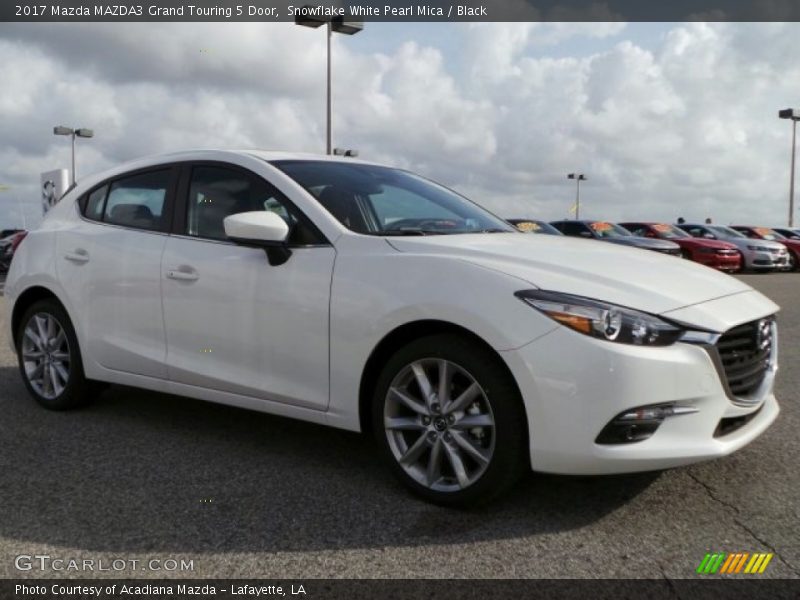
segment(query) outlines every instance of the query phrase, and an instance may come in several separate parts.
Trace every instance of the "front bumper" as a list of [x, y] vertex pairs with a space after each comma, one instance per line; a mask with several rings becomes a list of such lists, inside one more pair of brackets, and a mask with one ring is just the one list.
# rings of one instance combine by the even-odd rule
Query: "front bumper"
[[738, 253], [731, 255], [724, 255], [697, 253], [695, 255], [697, 262], [709, 267], [728, 272], [732, 272], [739, 271], [742, 266], [742, 261], [741, 257]]
[[[536, 471], [580, 475], [620, 473], [665, 469], [723, 456], [735, 451], [758, 437], [777, 417], [780, 408], [772, 392], [774, 369], [768, 374], [755, 402], [746, 406], [738, 406], [729, 398], [710, 353], [701, 346], [680, 342], [667, 347], [646, 348], [610, 343], [588, 337], [561, 327], [521, 348], [501, 353], [518, 381], [526, 406], [530, 436], [531, 467]], [[697, 413], [669, 416], [650, 438], [635, 443], [607, 445], [594, 443], [598, 435], [613, 418], [624, 411], [643, 406], [670, 403], [697, 408]], [[754, 415], [745, 423], [730, 433], [720, 435], [720, 425], [747, 415]]]
[[748, 257], [748, 266], [755, 269], [782, 269], [789, 267], [789, 258], [787, 252], [778, 253], [757, 251], [751, 251]]

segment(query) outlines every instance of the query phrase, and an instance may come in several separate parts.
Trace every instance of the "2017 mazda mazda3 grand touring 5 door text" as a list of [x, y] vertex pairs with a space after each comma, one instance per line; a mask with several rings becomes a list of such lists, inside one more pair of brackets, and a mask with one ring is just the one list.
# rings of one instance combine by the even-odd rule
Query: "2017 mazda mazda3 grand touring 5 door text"
[[779, 410], [773, 391], [777, 354], [775, 304], [737, 279], [658, 253], [564, 237], [526, 235], [462, 196], [410, 172], [347, 159], [255, 152], [197, 151], [140, 160], [83, 181], [60, 201], [19, 247], [6, 282], [9, 331], [27, 390], [45, 408], [68, 409], [93, 400], [100, 382], [123, 384], [242, 407], [373, 434], [392, 471], [417, 494], [444, 505], [488, 501], [528, 469], [562, 474], [604, 474], [668, 468], [726, 455], [751, 442], [773, 422]]

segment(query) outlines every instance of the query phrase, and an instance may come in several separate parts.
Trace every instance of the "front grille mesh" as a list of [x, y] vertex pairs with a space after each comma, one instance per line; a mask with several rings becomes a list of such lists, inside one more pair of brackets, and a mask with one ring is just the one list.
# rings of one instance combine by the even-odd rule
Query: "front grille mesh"
[[716, 345], [731, 392], [736, 396], [746, 396], [756, 390], [762, 382], [770, 366], [773, 344], [772, 334], [774, 318], [767, 318], [740, 325], [730, 330], [721, 336]]

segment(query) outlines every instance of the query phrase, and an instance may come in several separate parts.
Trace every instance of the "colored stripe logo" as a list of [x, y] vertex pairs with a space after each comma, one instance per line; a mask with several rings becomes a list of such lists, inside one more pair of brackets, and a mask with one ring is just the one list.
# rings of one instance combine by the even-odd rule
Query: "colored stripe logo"
[[760, 574], [764, 572], [775, 554], [771, 553], [752, 553], [744, 552], [730, 553], [719, 552], [715, 553], [707, 553], [695, 571], [699, 574]]

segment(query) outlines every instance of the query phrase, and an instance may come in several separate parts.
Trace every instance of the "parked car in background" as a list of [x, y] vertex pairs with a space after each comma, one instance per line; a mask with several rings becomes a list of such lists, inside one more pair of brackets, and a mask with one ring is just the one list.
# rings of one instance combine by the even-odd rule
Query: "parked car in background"
[[581, 220], [562, 220], [551, 222], [553, 226], [566, 236], [579, 237], [598, 240], [628, 246], [655, 251], [680, 257], [681, 251], [679, 246], [671, 241], [635, 236], [628, 230], [618, 225], [603, 221]]
[[508, 222], [513, 225], [519, 230], [525, 233], [532, 233], [552, 235], [563, 235], [560, 231], [545, 221], [532, 219], [507, 219]]
[[27, 231], [21, 230], [16, 230], [16, 232], [0, 240], [0, 272], [4, 272], [8, 270], [13, 256], [19, 245], [27, 234]]
[[772, 230], [780, 234], [788, 239], [800, 240], [800, 228], [797, 229], [785, 227], [773, 227]]
[[683, 257], [719, 270], [729, 272], [735, 272], [742, 269], [742, 257], [736, 246], [728, 242], [694, 237], [672, 224], [647, 222], [625, 222], [619, 224], [635, 235], [641, 237], [665, 239], [673, 242], [679, 245]]
[[742, 254], [743, 262], [743, 269], [759, 271], [768, 271], [789, 268], [789, 255], [785, 246], [776, 242], [764, 240], [750, 240], [742, 233], [730, 227], [710, 224], [681, 224], [677, 226], [696, 238], [726, 241], [735, 245]]
[[16, 233], [23, 231], [22, 229], [8, 228], [10, 229], [4, 229], [0, 230], [0, 240], [7, 238]]
[[734, 225], [732, 228], [742, 233], [750, 239], [754, 239], [772, 241], [780, 243], [787, 248], [789, 257], [789, 263], [786, 270], [797, 270], [800, 266], [800, 239], [790, 239], [770, 228], [764, 227]]

